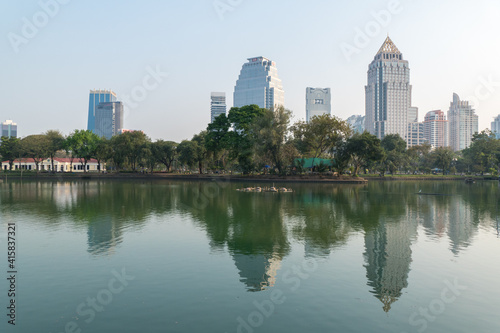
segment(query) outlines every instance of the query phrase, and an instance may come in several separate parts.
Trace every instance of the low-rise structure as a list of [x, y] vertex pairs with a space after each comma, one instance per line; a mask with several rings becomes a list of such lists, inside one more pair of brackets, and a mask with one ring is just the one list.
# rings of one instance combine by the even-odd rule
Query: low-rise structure
[[[89, 172], [99, 172], [106, 169], [104, 163], [99, 164], [97, 160], [93, 159], [87, 161], [86, 170], [84, 170], [83, 160], [76, 158], [73, 159], [69, 158], [54, 158], [54, 170], [57, 172], [69, 172], [82, 173], [86, 171]], [[13, 166], [13, 170], [20, 170], [33, 171], [37, 170], [35, 160], [31, 158], [23, 158], [21, 159], [15, 159]], [[52, 161], [49, 157], [41, 161], [38, 166], [38, 171], [52, 171]], [[2, 170], [9, 170], [10, 168], [9, 161], [2, 161]]]

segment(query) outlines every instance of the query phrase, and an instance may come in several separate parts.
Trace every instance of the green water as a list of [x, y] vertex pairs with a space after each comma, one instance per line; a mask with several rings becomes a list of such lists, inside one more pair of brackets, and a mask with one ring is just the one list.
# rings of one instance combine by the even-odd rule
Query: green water
[[[470, 185], [460, 182], [372, 182], [366, 185], [287, 184], [294, 193], [243, 193], [235, 190], [248, 184], [208, 182], [122, 182], [100, 181], [72, 182], [9, 182], [0, 183], [0, 256], [3, 281], [0, 285], [1, 332], [297, 332], [498, 332], [500, 304], [500, 239], [498, 235], [499, 182], [481, 182]], [[8, 288], [7, 235], [9, 222], [16, 224], [16, 326], [8, 324]], [[443, 195], [434, 196], [415, 194], [419, 191]]]

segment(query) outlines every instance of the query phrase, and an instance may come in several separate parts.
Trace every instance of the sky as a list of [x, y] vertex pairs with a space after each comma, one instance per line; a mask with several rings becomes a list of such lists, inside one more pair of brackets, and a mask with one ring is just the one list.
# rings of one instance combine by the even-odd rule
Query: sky
[[447, 112], [454, 92], [463, 99], [472, 101], [479, 117], [479, 130], [489, 128], [493, 118], [500, 114], [500, 2], [496, 0], [356, 0], [192, 0], [188, 1], [156, 0], [25, 0], [0, 2], [0, 59], [2, 64], [0, 121], [11, 119], [17, 123], [20, 137], [56, 129], [66, 135], [77, 129], [87, 129], [89, 91], [93, 89], [112, 89], [123, 102], [127, 98], [124, 128], [142, 130], [153, 139], [182, 141], [205, 129], [210, 119], [210, 92], [216, 91], [226, 92], [228, 108], [232, 106], [234, 86], [242, 66], [248, 58], [262, 56], [275, 61], [285, 92], [285, 107], [293, 112], [293, 122], [305, 119], [305, 87], [332, 88], [332, 114], [343, 119], [355, 114], [364, 115], [368, 66], [388, 35], [409, 62], [413, 89], [412, 105], [419, 108], [419, 119], [423, 120], [426, 112], [439, 109]]

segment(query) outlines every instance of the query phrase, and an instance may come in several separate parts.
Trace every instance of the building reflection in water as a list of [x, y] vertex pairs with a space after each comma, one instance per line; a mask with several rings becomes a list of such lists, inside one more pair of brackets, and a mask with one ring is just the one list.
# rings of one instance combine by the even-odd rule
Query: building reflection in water
[[383, 310], [388, 313], [392, 305], [402, 294], [402, 290], [408, 286], [408, 276], [410, 271], [411, 257], [412, 253], [411, 248], [411, 240], [416, 236], [417, 228], [416, 221], [413, 217], [409, 216], [409, 218], [398, 221], [393, 221], [383, 220], [374, 228], [366, 231], [365, 236], [365, 251], [364, 255], [366, 264], [365, 266], [367, 274], [368, 284], [372, 288], [371, 292], [383, 303]]
[[122, 242], [122, 237], [120, 228], [116, 226], [115, 220], [111, 215], [100, 217], [95, 219], [88, 224], [88, 229], [87, 233], [88, 237], [88, 252], [93, 255], [106, 255], [113, 254], [117, 245]]
[[233, 257], [235, 264], [239, 271], [240, 279], [247, 287], [248, 291], [253, 292], [265, 290], [269, 287], [273, 287], [276, 281], [276, 275], [281, 265], [281, 261], [279, 258], [268, 255], [260, 254], [247, 255], [241, 254], [234, 254]]

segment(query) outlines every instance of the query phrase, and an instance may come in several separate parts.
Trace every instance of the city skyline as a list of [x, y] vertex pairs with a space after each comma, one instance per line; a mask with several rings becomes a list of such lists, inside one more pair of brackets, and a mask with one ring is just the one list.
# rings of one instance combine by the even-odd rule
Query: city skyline
[[[500, 26], [495, 14], [500, 8], [500, 4], [489, 0], [474, 2], [444, 0], [440, 3], [399, 1], [364, 1], [360, 3], [290, 2], [261, 3], [266, 5], [266, 12], [259, 11], [259, 2], [232, 4], [225, 12], [217, 11], [212, 1], [168, 4], [155, 1], [121, 4], [118, 15], [110, 18], [107, 14], [117, 9], [114, 2], [100, 3], [95, 1], [60, 3], [58, 8], [48, 12], [36, 1], [29, 0], [22, 3], [3, 3], [4, 23], [0, 29], [4, 51], [0, 56], [8, 66], [0, 86], [6, 97], [0, 117], [11, 119], [22, 125], [19, 135], [38, 134], [54, 128], [66, 134], [85, 127], [89, 87], [112, 87], [125, 105], [127, 126], [142, 129], [154, 139], [162, 138], [178, 141], [189, 138], [207, 127], [206, 96], [212, 91], [226, 91], [228, 108], [233, 105], [232, 93], [242, 62], [250, 56], [263, 55], [277, 62], [285, 94], [285, 107], [293, 111], [294, 121], [305, 119], [304, 87], [330, 87], [335, 98], [332, 104], [333, 114], [343, 119], [355, 114], [364, 114], [364, 86], [366, 82], [366, 64], [370, 62], [388, 33], [410, 61], [412, 70], [413, 104], [419, 107], [421, 116], [432, 110], [448, 110], [449, 96], [454, 92], [472, 102], [479, 117], [479, 131], [489, 127], [500, 110], [500, 47], [491, 42]], [[104, 29], [121, 48], [109, 48], [107, 40], [93, 38]], [[454, 9], [454, 17], [467, 17], [468, 26], [456, 26], [449, 14], [449, 7]], [[40, 23], [28, 34], [28, 25], [40, 12], [49, 18]], [[88, 12], [95, 16], [97, 23], [90, 25], [83, 19]], [[262, 26], [251, 24], [256, 16], [269, 23]], [[315, 17], [314, 24], [305, 24], [303, 17]], [[337, 20], [330, 19], [340, 8], [342, 13]], [[271, 38], [273, 31], [279, 31], [280, 38]], [[193, 46], [208, 52], [193, 52]], [[124, 19], [132, 24], [116, 24]], [[103, 9], [94, 11], [96, 3]], [[192, 25], [190, 20], [195, 20], [200, 24]], [[309, 52], [312, 44], [316, 52]]]

